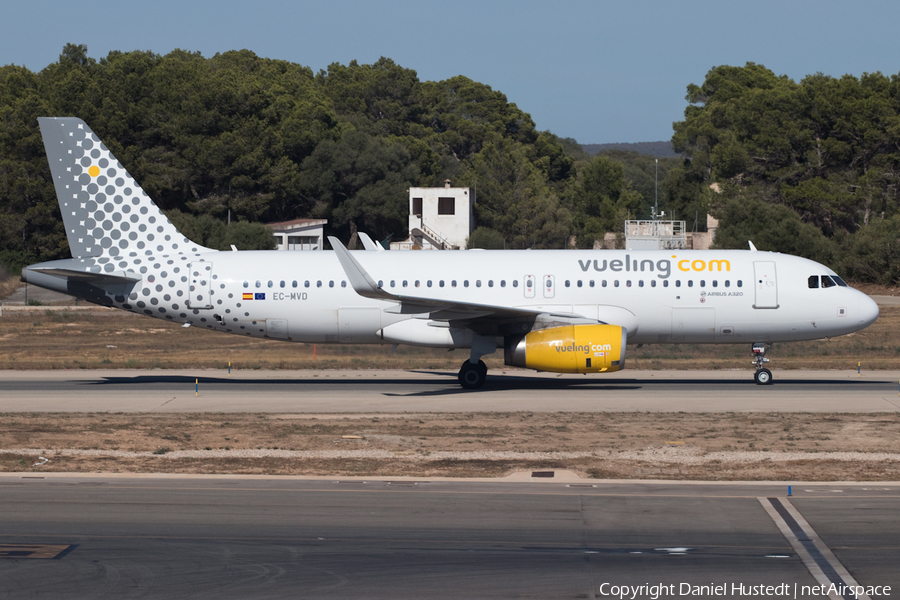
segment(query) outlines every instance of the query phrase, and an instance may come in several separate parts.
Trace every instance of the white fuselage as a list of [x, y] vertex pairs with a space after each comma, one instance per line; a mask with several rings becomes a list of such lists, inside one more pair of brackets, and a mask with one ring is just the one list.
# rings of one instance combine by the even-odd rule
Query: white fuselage
[[[859, 330], [875, 320], [879, 309], [867, 295], [846, 286], [809, 288], [810, 276], [835, 275], [831, 270], [812, 261], [788, 255], [748, 251], [513, 251], [353, 252], [354, 257], [385, 290], [395, 295], [499, 306], [536, 308], [548, 313], [571, 314], [627, 327], [629, 343], [742, 343], [808, 340], [836, 336]], [[159, 257], [142, 265], [142, 281], [122, 295], [113, 294], [113, 305], [150, 316], [236, 334], [308, 342], [383, 343], [387, 341], [433, 346], [448, 345], [446, 334], [425, 316], [384, 312], [397, 304], [361, 297], [351, 286], [334, 252], [249, 251], [245, 252], [213, 252], [177, 257]], [[188, 308], [187, 265], [203, 264], [208, 280], [202, 277], [196, 282], [199, 294]], [[408, 331], [392, 338], [390, 331]], [[409, 320], [409, 328], [395, 325]]]

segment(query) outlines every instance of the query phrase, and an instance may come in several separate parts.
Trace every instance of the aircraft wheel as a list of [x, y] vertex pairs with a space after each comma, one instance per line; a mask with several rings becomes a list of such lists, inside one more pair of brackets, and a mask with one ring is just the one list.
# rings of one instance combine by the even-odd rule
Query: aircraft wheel
[[756, 372], [754, 378], [756, 383], [760, 385], [767, 385], [771, 384], [773, 379], [771, 371], [767, 369], [763, 368]]
[[458, 376], [459, 382], [464, 389], [479, 389], [484, 383], [486, 378], [487, 368], [483, 361], [479, 361], [477, 365], [474, 365], [467, 360], [461, 366]]

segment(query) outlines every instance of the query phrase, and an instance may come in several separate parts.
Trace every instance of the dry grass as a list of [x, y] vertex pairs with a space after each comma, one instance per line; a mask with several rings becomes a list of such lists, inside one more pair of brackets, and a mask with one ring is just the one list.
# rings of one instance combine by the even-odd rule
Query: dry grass
[[[517, 470], [569, 469], [592, 477], [724, 480], [897, 480], [900, 476], [900, 460], [864, 454], [895, 453], [900, 446], [900, 414], [855, 414], [539, 413], [515, 412], [382, 415], [278, 415], [244, 414], [153, 415], [11, 414], [0, 417], [0, 471], [228, 473], [393, 476], [502, 476]], [[283, 457], [240, 457], [239, 450], [289, 450]], [[122, 455], [72, 456], [59, 452], [66, 449], [120, 451]], [[298, 451], [313, 452], [338, 450], [354, 454], [343, 458], [295, 455]], [[789, 460], [747, 459], [747, 453], [792, 453]], [[852, 460], [837, 460], [828, 452], [864, 452]], [[682, 460], [682, 456], [706, 456], [717, 452], [713, 461]], [[199, 455], [173, 459], [172, 453], [185, 449]], [[531, 452], [572, 454], [538, 459]], [[40, 455], [51, 459], [45, 465], [34, 466]], [[34, 452], [10, 451], [16, 448], [32, 448]]]
[[[175, 324], [119, 311], [64, 311], [39, 310], [24, 312], [6, 311], [0, 321], [0, 369], [157, 368], [226, 368], [229, 362], [237, 369], [331, 369], [335, 368], [456, 369], [468, 355], [467, 351], [448, 352], [443, 350], [401, 347], [391, 354], [389, 346], [323, 345], [297, 344], [227, 335], [196, 328], [185, 329]], [[882, 307], [880, 320], [864, 331], [830, 340], [778, 344], [768, 353], [780, 369], [854, 369], [858, 360], [868, 369], [900, 369], [900, 307]], [[633, 369], [748, 368], [750, 361], [749, 345], [686, 345], [647, 345], [641, 348], [629, 347], [627, 365]], [[484, 358], [490, 368], [502, 367], [502, 352]]]
[[0, 266], [0, 300], [6, 298], [15, 292], [22, 284], [18, 277], [11, 276], [5, 273]]

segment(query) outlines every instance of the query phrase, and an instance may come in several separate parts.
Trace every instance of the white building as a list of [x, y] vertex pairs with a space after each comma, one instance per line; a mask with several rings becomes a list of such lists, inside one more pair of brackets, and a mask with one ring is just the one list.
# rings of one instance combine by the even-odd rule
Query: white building
[[324, 237], [323, 228], [327, 223], [327, 219], [295, 219], [289, 221], [265, 224], [273, 230], [273, 235], [277, 244], [277, 250], [322, 250]]
[[705, 250], [711, 248], [719, 221], [707, 214], [707, 232], [686, 232], [686, 221], [645, 220], [635, 221], [625, 221], [625, 249], [686, 249]]
[[474, 221], [473, 209], [475, 201], [473, 188], [453, 188], [449, 179], [445, 181], [444, 188], [409, 188], [409, 239], [403, 242], [391, 243], [391, 249], [464, 249], [468, 238], [473, 229]]

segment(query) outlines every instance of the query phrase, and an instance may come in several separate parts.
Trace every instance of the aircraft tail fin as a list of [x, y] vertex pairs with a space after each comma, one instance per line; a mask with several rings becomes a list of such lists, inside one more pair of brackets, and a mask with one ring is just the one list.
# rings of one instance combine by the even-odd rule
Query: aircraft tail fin
[[71, 252], [74, 258], [102, 257], [119, 258], [214, 251], [194, 243], [180, 233], [83, 120], [72, 117], [42, 117], [38, 120]]

